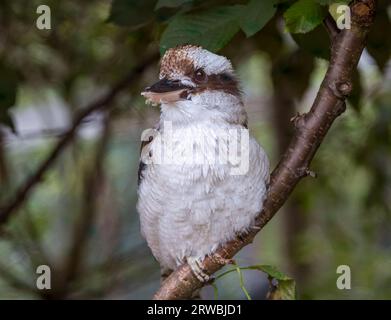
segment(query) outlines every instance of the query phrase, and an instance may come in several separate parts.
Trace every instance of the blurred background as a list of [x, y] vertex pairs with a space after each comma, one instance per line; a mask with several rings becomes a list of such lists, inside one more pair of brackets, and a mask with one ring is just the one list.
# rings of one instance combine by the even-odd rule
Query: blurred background
[[[51, 30], [39, 30], [36, 26], [38, 1], [34, 0], [0, 1], [0, 299], [150, 299], [159, 286], [159, 267], [140, 235], [138, 214], [135, 209], [137, 194], [137, 173], [141, 131], [156, 124], [160, 108], [148, 106], [140, 95], [142, 89], [158, 78], [159, 38], [173, 14], [185, 9], [169, 5], [154, 10], [157, 1], [93, 0], [44, 1], [51, 8]], [[306, 178], [298, 186], [284, 207], [260, 233], [253, 244], [241, 251], [235, 259], [240, 266], [263, 264], [274, 265], [296, 281], [298, 299], [391, 299], [391, 66], [390, 61], [391, 37], [387, 37], [391, 13], [386, 1], [380, 1], [382, 6], [354, 79], [355, 88], [346, 112], [335, 122], [311, 165], [318, 178]], [[329, 47], [328, 36], [321, 25], [309, 33], [292, 35], [286, 31], [280, 15], [276, 14], [261, 31], [248, 38], [241, 31], [219, 52], [231, 59], [242, 82], [250, 129], [266, 150], [274, 168], [292, 136], [291, 119], [295, 114], [309, 110], [326, 70]], [[267, 276], [259, 271], [243, 271], [245, 287], [253, 299], [264, 299], [269, 287]], [[236, 272], [216, 280], [219, 299], [246, 299]], [[43, 263], [51, 267], [52, 290], [36, 289], [37, 267]], [[350, 265], [352, 276], [352, 290], [338, 290], [336, 269], [339, 265]], [[246, 2], [242, 1], [208, 1], [207, 6]], [[205, 297], [214, 298], [213, 288], [209, 286], [202, 291]], [[194, 1], [203, 10], [203, 1]]]

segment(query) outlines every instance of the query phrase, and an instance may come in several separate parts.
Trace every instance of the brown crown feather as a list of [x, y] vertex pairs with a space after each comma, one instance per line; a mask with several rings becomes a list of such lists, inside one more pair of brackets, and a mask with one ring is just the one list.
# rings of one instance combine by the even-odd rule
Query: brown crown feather
[[172, 48], [168, 49], [164, 55], [161, 61], [160, 70], [160, 77], [165, 77], [170, 79], [170, 75], [175, 74], [179, 74], [190, 75], [194, 73], [195, 69], [193, 62], [188, 56], [188, 50], [194, 48], [201, 48], [200, 46], [192, 45], [182, 45]]

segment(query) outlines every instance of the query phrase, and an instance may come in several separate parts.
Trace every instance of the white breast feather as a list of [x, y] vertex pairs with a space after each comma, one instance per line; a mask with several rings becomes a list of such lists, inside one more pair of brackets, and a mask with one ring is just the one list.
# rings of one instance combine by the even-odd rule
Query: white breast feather
[[[266, 154], [253, 137], [250, 137], [249, 150], [249, 169], [246, 175], [230, 175], [230, 165], [213, 164], [185, 166], [181, 165], [148, 165], [143, 174], [143, 179], [139, 189], [139, 199], [137, 207], [140, 214], [142, 232], [156, 258], [164, 268], [174, 269], [184, 261], [186, 257], [202, 258], [217, 249], [217, 247], [234, 238], [237, 233], [245, 231], [253, 224], [256, 214], [261, 211], [266, 192], [266, 187], [269, 177], [269, 164]], [[223, 126], [232, 129], [239, 126], [210, 121], [200, 121], [186, 126], [190, 129], [189, 134], [201, 134], [207, 139], [213, 136], [213, 132], [219, 130]], [[216, 150], [213, 143], [207, 143], [195, 149], [199, 157], [207, 159], [214, 156]], [[190, 137], [184, 136], [174, 149], [174, 153], [182, 147], [190, 143]], [[153, 154], [156, 146], [153, 140], [149, 147]]]

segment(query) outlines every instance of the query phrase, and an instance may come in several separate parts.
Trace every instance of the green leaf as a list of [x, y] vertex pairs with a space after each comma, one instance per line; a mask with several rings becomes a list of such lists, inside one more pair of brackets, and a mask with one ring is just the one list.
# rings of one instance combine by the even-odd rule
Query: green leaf
[[120, 26], [131, 27], [132, 29], [136, 29], [141, 27], [151, 22], [154, 18], [154, 9], [156, 0], [114, 0], [112, 4], [110, 14], [106, 22], [111, 22], [115, 24]]
[[[253, 266], [248, 268], [260, 270], [268, 274], [271, 287], [271, 289], [268, 295], [268, 299], [275, 300], [292, 300], [296, 299], [296, 284], [294, 280], [286, 275], [280, 271], [274, 266], [270, 265], [259, 265]], [[274, 283], [273, 279], [278, 280]]]
[[279, 280], [277, 285], [271, 285], [272, 287], [271, 291], [268, 293], [267, 298], [270, 300], [295, 300], [296, 298], [296, 284], [294, 280], [293, 279], [290, 279], [286, 280]]
[[216, 280], [234, 271], [237, 271], [237, 267], [241, 270], [258, 270], [263, 272], [267, 274], [272, 278], [279, 280], [291, 280], [291, 278], [287, 276], [283, 273], [278, 270], [275, 266], [269, 265], [256, 265], [244, 267], [242, 267], [235, 265], [236, 267], [233, 269], [228, 270], [224, 272], [216, 277]]
[[[232, 272], [236, 271], [239, 275], [240, 285], [248, 300], [252, 300], [250, 296], [244, 285], [242, 273], [241, 270], [258, 270], [263, 272], [267, 274], [270, 282], [271, 290], [268, 294], [268, 299], [288, 300], [292, 300], [296, 299], [296, 285], [294, 280], [278, 270], [275, 266], [267, 265], [257, 265], [245, 267], [242, 267], [235, 265], [235, 268], [226, 271], [219, 275], [215, 279], [216, 281], [226, 275]], [[216, 294], [217, 286], [215, 289], [215, 299], [217, 296], [217, 292]], [[273, 278], [277, 283], [273, 284]]]
[[315, 1], [321, 5], [330, 5], [334, 3], [334, 2], [338, 2], [335, 0], [317, 0]]
[[179, 7], [184, 4], [191, 3], [194, 1], [192, 0], [158, 0], [157, 5], [156, 3], [155, 10], [156, 10], [160, 8], [166, 7], [170, 8], [174, 8]]
[[321, 5], [329, 5], [333, 3], [335, 1], [333, 0], [317, 0], [315, 1]]
[[266, 24], [274, 15], [276, 11], [276, 5], [278, 1], [276, 0], [261, 1], [257, 0], [251, 0], [244, 8], [240, 20], [240, 27], [245, 33], [248, 38], [253, 35], [262, 29]]
[[321, 5], [325, 5], [342, 4], [347, 4], [352, 0], [316, 0], [316, 2], [317, 2]]
[[299, 0], [290, 7], [288, 9], [284, 14], [284, 18], [286, 25], [287, 30], [292, 33], [305, 33], [310, 31], [317, 27], [323, 20], [327, 12], [327, 10], [317, 3], [312, 0]]
[[15, 130], [14, 125], [9, 113], [9, 109], [14, 106], [16, 101], [17, 89], [19, 80], [18, 78], [18, 74], [15, 70], [4, 64], [0, 61], [0, 123], [9, 126], [14, 132]]
[[291, 278], [287, 276], [283, 273], [278, 270], [275, 266], [269, 265], [255, 265], [248, 268], [251, 269], [259, 270], [267, 274], [268, 274], [269, 277], [279, 280], [291, 280]]
[[181, 14], [174, 17], [162, 35], [160, 43], [160, 50], [162, 54], [169, 48], [174, 47], [178, 45], [189, 44], [199, 45], [211, 51], [215, 52], [224, 47], [239, 30], [239, 15], [243, 6], [227, 6], [214, 8], [197, 14]]

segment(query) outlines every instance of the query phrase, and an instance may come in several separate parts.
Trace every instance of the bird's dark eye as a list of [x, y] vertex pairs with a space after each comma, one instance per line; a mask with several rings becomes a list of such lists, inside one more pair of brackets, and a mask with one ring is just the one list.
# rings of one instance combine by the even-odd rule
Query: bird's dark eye
[[195, 72], [194, 77], [196, 82], [200, 82], [198, 83], [205, 82], [207, 80], [207, 76], [203, 69], [197, 69]]

